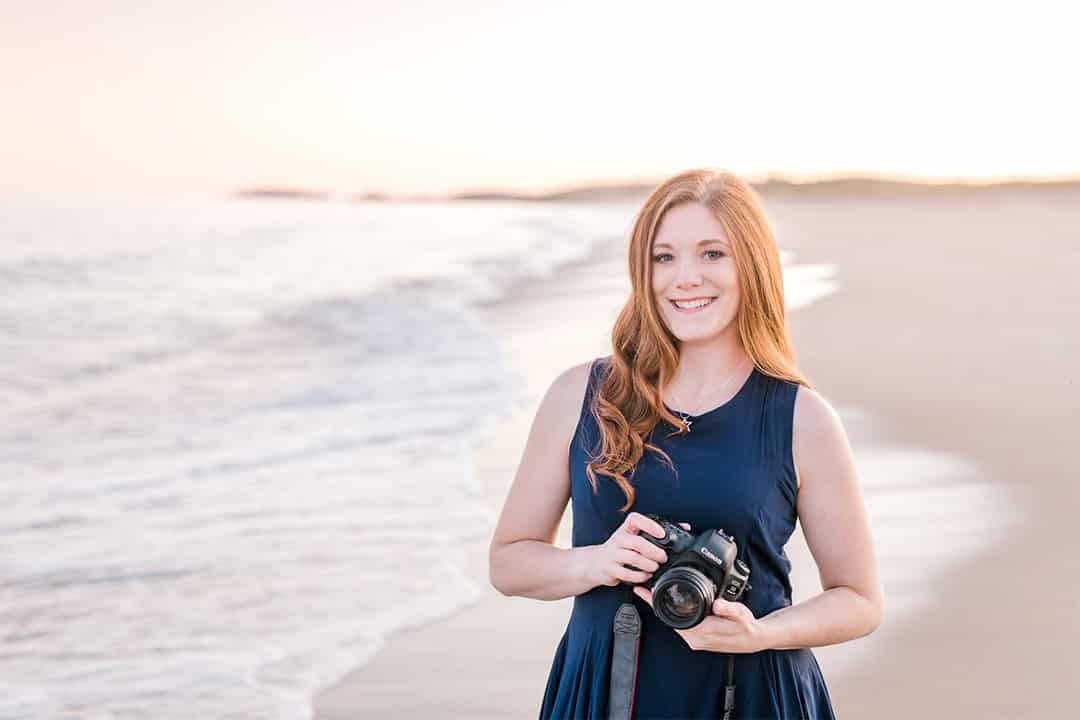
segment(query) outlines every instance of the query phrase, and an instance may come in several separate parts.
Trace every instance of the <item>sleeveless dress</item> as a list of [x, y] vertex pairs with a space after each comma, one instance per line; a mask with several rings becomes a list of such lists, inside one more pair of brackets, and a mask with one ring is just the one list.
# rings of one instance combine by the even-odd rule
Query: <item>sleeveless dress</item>
[[[736, 540], [739, 558], [749, 564], [751, 589], [741, 599], [758, 619], [791, 603], [790, 564], [783, 548], [795, 528], [797, 487], [791, 449], [792, 423], [797, 384], [768, 376], [756, 368], [730, 401], [693, 419], [690, 433], [664, 438], [675, 428], [661, 419], [648, 439], [669, 454], [678, 476], [647, 449], [630, 478], [636, 492], [631, 511], [657, 514], [672, 522], [689, 522], [694, 533], [711, 528], [723, 529]], [[621, 602], [633, 601], [642, 620], [633, 719], [722, 718], [728, 654], [691, 650], [675, 631], [661, 622], [627, 584], [599, 586], [575, 598], [568, 625], [555, 652], [540, 711], [540, 719], [607, 718], [613, 618]], [[736, 720], [767, 718], [834, 718], [830, 697], [815, 656], [809, 648], [734, 653], [735, 706], [733, 716]], [[594, 359], [575, 434], [569, 452], [572, 512], [572, 546], [603, 544], [623, 522], [625, 495], [611, 479], [598, 475], [598, 492], [594, 495], [585, 471], [589, 451], [598, 447], [599, 431], [591, 410], [595, 389], [611, 356]]]

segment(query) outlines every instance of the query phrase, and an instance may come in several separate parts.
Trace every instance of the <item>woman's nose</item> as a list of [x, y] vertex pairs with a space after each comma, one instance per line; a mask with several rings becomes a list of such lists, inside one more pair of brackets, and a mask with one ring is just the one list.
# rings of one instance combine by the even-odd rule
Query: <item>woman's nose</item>
[[676, 281], [677, 287], [693, 287], [702, 283], [702, 273], [696, 262], [692, 260], [687, 260], [679, 263], [677, 270]]

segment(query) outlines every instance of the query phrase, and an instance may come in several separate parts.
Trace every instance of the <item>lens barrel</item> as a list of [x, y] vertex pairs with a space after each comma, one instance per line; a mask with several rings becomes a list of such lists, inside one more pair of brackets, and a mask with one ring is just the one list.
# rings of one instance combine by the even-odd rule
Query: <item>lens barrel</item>
[[716, 586], [709, 577], [695, 568], [681, 566], [670, 569], [659, 578], [652, 588], [654, 610], [659, 618], [666, 624], [677, 629], [685, 629], [695, 626], [711, 613], [712, 604], [716, 596]]

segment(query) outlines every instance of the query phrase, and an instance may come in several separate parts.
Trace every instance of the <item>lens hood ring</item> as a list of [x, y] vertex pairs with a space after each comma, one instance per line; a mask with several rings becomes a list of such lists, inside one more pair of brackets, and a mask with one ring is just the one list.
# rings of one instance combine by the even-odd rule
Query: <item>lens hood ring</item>
[[687, 629], [695, 626], [711, 613], [712, 604], [716, 596], [716, 587], [712, 580], [702, 572], [693, 567], [677, 566], [663, 573], [656, 581], [652, 589], [653, 595], [653, 607], [656, 614], [666, 625], [678, 629]]

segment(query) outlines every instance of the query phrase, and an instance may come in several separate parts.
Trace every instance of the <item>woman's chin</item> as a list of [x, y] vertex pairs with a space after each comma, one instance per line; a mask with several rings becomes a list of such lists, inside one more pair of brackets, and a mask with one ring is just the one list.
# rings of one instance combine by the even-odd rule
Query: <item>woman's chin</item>
[[719, 340], [724, 333], [725, 328], [731, 326], [719, 327], [712, 326], [706, 327], [680, 327], [680, 323], [675, 323], [671, 328], [673, 334], [681, 343], [696, 343], [711, 342]]
[[680, 333], [676, 331], [675, 335], [681, 343], [698, 343], [712, 341], [718, 339], [720, 333], [694, 332]]

